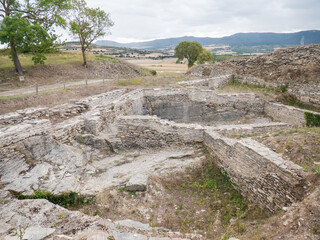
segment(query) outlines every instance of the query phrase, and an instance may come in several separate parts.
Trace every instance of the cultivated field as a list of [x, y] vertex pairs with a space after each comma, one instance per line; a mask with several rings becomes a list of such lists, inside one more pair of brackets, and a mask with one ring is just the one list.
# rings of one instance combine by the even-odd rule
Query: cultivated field
[[176, 64], [177, 58], [166, 58], [162, 60], [142, 59], [126, 59], [127, 62], [134, 64], [136, 64], [142, 67], [155, 70], [161, 72], [174, 72], [185, 73], [188, 69], [188, 68], [187, 64]]

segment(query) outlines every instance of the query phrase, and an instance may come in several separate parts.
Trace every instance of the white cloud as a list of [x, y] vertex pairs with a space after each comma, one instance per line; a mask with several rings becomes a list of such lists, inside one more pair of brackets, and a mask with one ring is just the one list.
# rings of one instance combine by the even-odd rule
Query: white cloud
[[161, 38], [185, 36], [186, 35], [215, 37], [219, 37], [232, 34], [239, 32], [291, 32], [299, 30], [303, 30], [318, 29], [320, 25], [319, 10], [320, 12], [320, 0], [208, 0], [199, 0], [195, 1], [177, 0], [121, 0], [113, 1], [87, 0], [89, 7], [99, 7], [107, 12], [110, 12], [112, 20], [115, 22], [115, 26], [110, 29], [112, 34], [104, 38], [122, 42], [137, 41]]

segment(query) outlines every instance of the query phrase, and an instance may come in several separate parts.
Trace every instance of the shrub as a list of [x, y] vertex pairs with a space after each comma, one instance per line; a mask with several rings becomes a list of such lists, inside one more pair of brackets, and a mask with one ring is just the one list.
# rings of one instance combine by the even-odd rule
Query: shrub
[[157, 71], [153, 70], [148, 71], [152, 74], [151, 75], [155, 76], [156, 74], [157, 76]]
[[306, 121], [306, 125], [309, 127], [320, 127], [320, 114], [315, 114], [308, 112], [306, 112], [304, 113]]

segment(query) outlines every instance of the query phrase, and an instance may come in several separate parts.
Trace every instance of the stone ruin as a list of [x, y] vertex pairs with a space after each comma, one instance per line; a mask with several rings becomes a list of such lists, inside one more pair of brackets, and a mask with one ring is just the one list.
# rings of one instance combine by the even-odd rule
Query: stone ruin
[[[311, 187], [313, 175], [304, 171], [301, 167], [287, 160], [262, 144], [246, 136], [264, 133], [293, 126], [304, 126], [306, 122], [303, 110], [273, 102], [269, 102], [252, 93], [240, 94], [218, 94], [213, 90], [175, 88], [171, 89], [145, 89], [128, 92], [124, 90], [117, 90], [86, 98], [52, 108], [35, 108], [18, 111], [0, 116], [0, 169], [1, 183], [0, 198], [3, 202], [0, 208], [0, 236], [15, 240], [13, 230], [22, 222], [30, 227], [27, 233], [30, 237], [34, 232], [43, 233], [43, 238], [54, 235], [58, 239], [70, 239], [76, 236], [97, 236], [103, 231], [119, 239], [162, 239], [136, 233], [120, 232], [116, 223], [96, 217], [90, 217], [78, 212], [72, 212], [43, 200], [27, 200], [21, 201], [11, 198], [8, 190], [30, 194], [35, 190], [40, 189], [55, 193], [70, 191], [93, 195], [109, 187], [125, 185], [129, 190], [146, 190], [148, 183], [148, 176], [161, 174], [182, 169], [192, 162], [200, 161], [205, 156], [195, 153], [194, 146], [201, 144], [207, 149], [212, 159], [229, 177], [240, 193], [262, 209], [272, 213], [301, 199]], [[192, 85], [213, 85], [218, 88], [220, 82], [230, 81], [230, 75], [211, 80], [194, 81]], [[59, 212], [69, 213], [63, 229], [52, 225]], [[144, 224], [137, 226], [128, 220], [125, 224], [137, 229], [146, 228], [146, 232], [155, 230]], [[174, 233], [166, 232], [168, 239], [180, 239]], [[120, 151], [128, 151], [131, 156], [124, 158]], [[186, 161], [178, 161], [179, 156], [186, 156]]]
[[292, 95], [300, 101], [306, 104], [320, 106], [320, 44], [309, 44], [311, 45], [292, 47], [283, 49], [279, 49], [272, 53], [262, 55], [243, 58], [235, 58], [212, 65], [202, 65], [194, 67], [190, 71], [190, 75], [200, 77], [212, 78], [227, 74], [232, 74], [235, 80], [244, 83], [275, 88], [285, 86], [287, 89], [286, 93]]

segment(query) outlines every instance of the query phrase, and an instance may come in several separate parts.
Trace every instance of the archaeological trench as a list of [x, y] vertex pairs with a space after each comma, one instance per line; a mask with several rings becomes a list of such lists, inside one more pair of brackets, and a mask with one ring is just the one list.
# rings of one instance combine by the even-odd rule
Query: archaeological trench
[[[92, 196], [107, 189], [116, 189], [123, 187], [130, 191], [148, 191], [148, 179], [153, 176], [161, 176], [170, 172], [181, 171], [191, 164], [201, 161], [205, 156], [193, 146], [203, 146], [217, 166], [228, 176], [237, 190], [253, 204], [271, 214], [302, 200], [311, 189], [315, 175], [288, 160], [284, 160], [281, 156], [248, 136], [287, 128], [291, 126], [301, 127], [306, 125], [304, 110], [274, 102], [268, 102], [255, 93], [219, 94], [214, 90], [230, 81], [235, 76], [224, 74], [194, 81], [181, 82], [179, 88], [161, 89], [117, 90], [86, 98], [51, 108], [32, 108], [5, 114], [0, 116], [0, 174], [1, 178], [0, 237], [4, 239], [18, 239], [19, 231], [24, 232], [20, 239], [190, 239], [193, 235], [182, 235], [168, 229], [158, 228], [126, 219], [116, 222], [96, 216], [90, 216], [78, 211], [71, 211], [43, 199], [17, 200], [13, 193], [31, 194], [40, 189], [56, 194], [70, 191], [85, 195]], [[62, 220], [64, 224], [54, 224]]]

